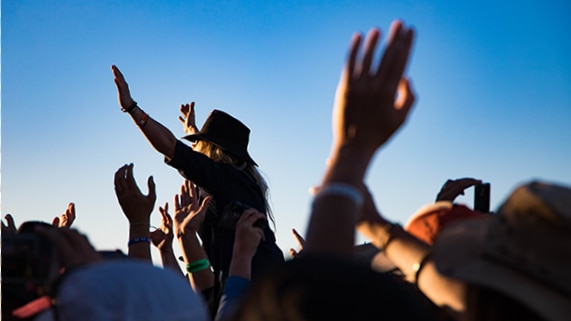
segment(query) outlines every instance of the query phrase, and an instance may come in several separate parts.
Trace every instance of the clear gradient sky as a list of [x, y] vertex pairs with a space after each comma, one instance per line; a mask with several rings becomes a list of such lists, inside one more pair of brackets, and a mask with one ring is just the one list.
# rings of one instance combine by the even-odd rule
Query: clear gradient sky
[[[157, 187], [157, 206], [170, 202], [183, 180], [146, 141], [128, 116], [120, 112], [110, 66], [115, 63], [123, 72], [140, 107], [179, 136], [184, 134], [178, 119], [180, 103], [195, 101], [199, 126], [213, 108], [222, 109], [240, 119], [252, 129], [249, 151], [269, 180], [279, 244], [285, 252], [296, 244], [289, 231], [293, 226], [305, 233], [311, 199], [307, 189], [320, 182], [331, 141], [330, 117], [335, 88], [352, 33], [378, 26], [384, 31], [396, 17], [415, 27], [417, 36], [408, 71], [419, 99], [406, 126], [377, 154], [366, 179], [384, 216], [402, 223], [421, 206], [432, 201], [446, 178], [476, 177], [492, 183], [492, 209], [518, 184], [535, 178], [571, 184], [571, 2], [567, 1], [253, 1], [139, 1], [3, 0], [1, 10], [1, 95], [1, 188], [1, 214], [12, 213], [18, 224], [35, 218], [48, 221], [64, 212], [68, 202], [76, 202], [77, 219], [74, 226], [86, 233], [98, 249], [127, 249], [128, 224], [114, 196], [113, 174], [122, 164], [134, 162], [135, 177], [146, 194], [146, 178], [153, 174]], [[458, 201], [472, 204], [472, 189]], [[156, 209], [151, 222], [158, 226], [161, 216]]]

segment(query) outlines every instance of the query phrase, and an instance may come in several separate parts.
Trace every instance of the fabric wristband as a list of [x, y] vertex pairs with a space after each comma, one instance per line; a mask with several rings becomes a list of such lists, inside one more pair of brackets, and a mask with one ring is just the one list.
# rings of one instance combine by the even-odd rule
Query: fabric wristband
[[339, 196], [344, 197], [352, 201], [357, 207], [361, 207], [363, 203], [363, 196], [360, 190], [354, 186], [342, 183], [331, 183], [319, 189], [314, 199], [329, 195], [334, 196]]
[[150, 243], [151, 241], [149, 237], [139, 237], [137, 238], [136, 238], [129, 240], [128, 245], [129, 246], [133, 245], [134, 244], [143, 242]]
[[186, 268], [189, 273], [193, 273], [201, 271], [206, 269], [210, 267], [210, 263], [209, 263], [208, 259], [204, 258], [205, 259], [201, 259], [192, 263], [187, 264]]

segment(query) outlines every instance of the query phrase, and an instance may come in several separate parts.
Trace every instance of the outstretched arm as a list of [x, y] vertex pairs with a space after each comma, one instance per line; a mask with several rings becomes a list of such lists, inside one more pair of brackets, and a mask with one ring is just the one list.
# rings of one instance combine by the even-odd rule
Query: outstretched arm
[[464, 311], [465, 286], [462, 282], [442, 276], [437, 270], [431, 257], [431, 246], [418, 239], [404, 230], [398, 225], [393, 224], [386, 220], [377, 210], [372, 197], [367, 187], [363, 185], [362, 190], [365, 197], [364, 204], [358, 219], [357, 228], [359, 232], [372, 241], [375, 246], [383, 251], [388, 259], [396, 265], [408, 281], [416, 284], [425, 295], [436, 304], [440, 306], [446, 306], [457, 312]]
[[128, 112], [134, 121], [152, 146], [160, 153], [170, 160], [173, 157], [177, 140], [171, 131], [158, 122], [153, 119], [141, 109], [133, 99], [132, 99], [128, 85], [123, 75], [115, 65], [111, 66], [114, 77], [114, 81], [117, 87], [119, 103], [123, 111]]
[[378, 148], [385, 144], [404, 123], [414, 102], [414, 98], [409, 82], [403, 75], [408, 60], [413, 38], [413, 31], [398, 21], [392, 24], [387, 47], [377, 68], [372, 66], [373, 56], [380, 37], [380, 30], [372, 29], [367, 36], [364, 46], [361, 46], [362, 38], [360, 34], [355, 35], [351, 42], [349, 56], [338, 85], [333, 113], [333, 140], [331, 157], [321, 187], [314, 200], [307, 234], [305, 250], [309, 252], [319, 251], [348, 257], [352, 255], [354, 245], [355, 221], [362, 199], [360, 188], [370, 161]]

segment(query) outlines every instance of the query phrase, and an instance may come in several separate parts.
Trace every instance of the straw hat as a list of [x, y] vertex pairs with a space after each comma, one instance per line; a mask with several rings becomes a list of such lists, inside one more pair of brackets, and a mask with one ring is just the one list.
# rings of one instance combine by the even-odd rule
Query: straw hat
[[484, 220], [464, 220], [452, 225], [441, 232], [434, 245], [433, 257], [439, 272], [447, 276], [459, 279], [471, 284], [484, 286], [493, 289], [506, 295], [535, 311], [547, 320], [558, 321], [571, 321], [571, 188], [563, 186], [535, 181], [518, 187], [497, 211], [497, 215], [490, 215]]

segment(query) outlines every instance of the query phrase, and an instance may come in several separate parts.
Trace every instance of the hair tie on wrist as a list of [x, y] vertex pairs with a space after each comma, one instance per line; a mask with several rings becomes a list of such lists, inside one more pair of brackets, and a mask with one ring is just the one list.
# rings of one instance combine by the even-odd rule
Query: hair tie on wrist
[[209, 263], [208, 259], [204, 258], [196, 261], [192, 263], [187, 264], [186, 268], [189, 273], [193, 273], [201, 271], [206, 269], [210, 267], [210, 263]]

